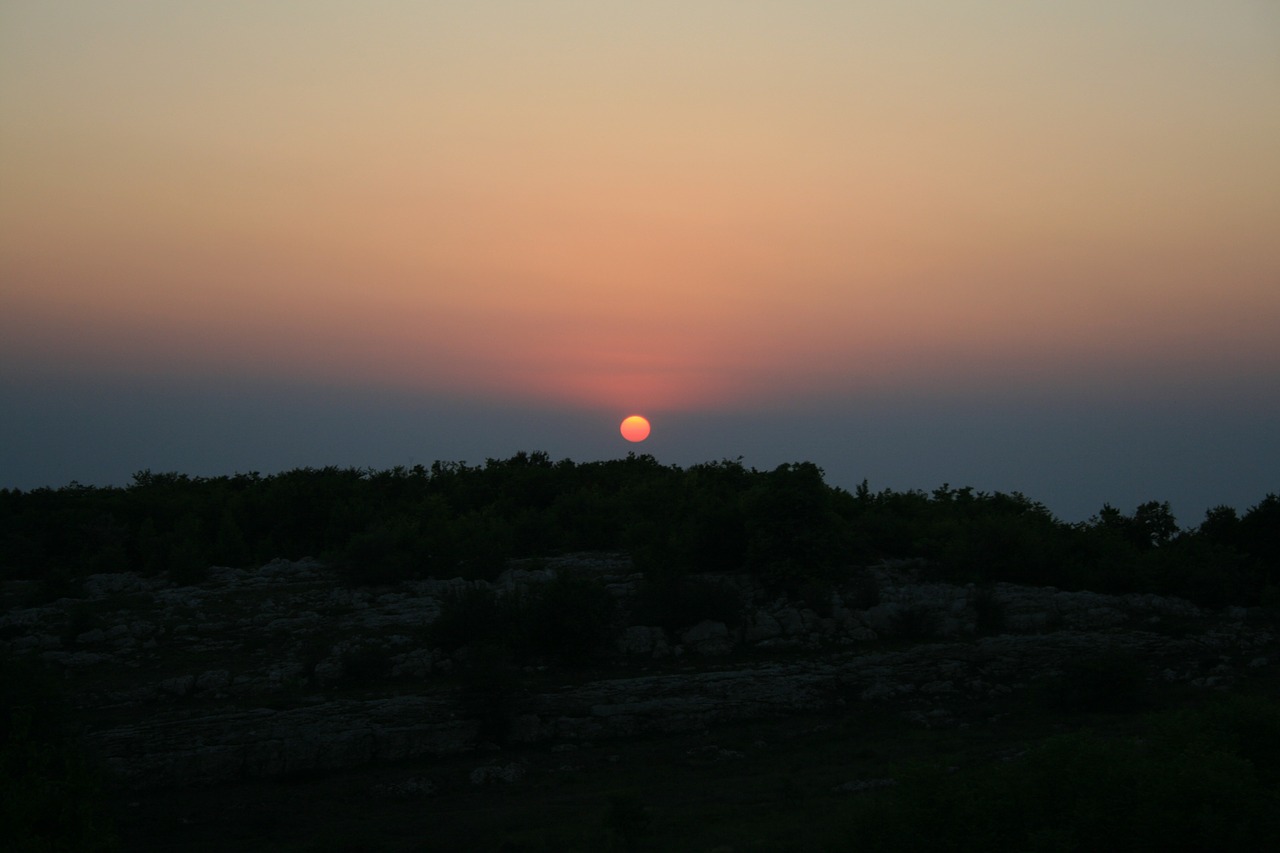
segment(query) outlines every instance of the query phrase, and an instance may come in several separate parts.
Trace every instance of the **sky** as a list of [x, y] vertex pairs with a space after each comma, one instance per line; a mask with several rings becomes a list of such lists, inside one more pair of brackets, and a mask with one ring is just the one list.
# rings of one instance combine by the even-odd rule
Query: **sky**
[[[1067, 521], [1165, 499], [1185, 526], [1221, 503], [1244, 510], [1280, 486], [1280, 6], [1273, 0], [734, 0], [253, 1], [0, 0], [0, 488], [126, 483], [142, 469], [213, 475], [331, 465], [377, 468], [506, 457], [522, 449], [585, 462], [644, 451], [671, 465], [739, 458], [753, 468], [811, 460], [842, 488], [932, 489], [942, 484], [1027, 494]], [[648, 415], [654, 431], [643, 445], [624, 442], [617, 424], [633, 412]]]

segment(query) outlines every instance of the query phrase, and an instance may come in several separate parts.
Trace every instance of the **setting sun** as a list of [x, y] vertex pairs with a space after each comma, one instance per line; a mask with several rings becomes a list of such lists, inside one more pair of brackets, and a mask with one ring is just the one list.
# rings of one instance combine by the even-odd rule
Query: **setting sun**
[[631, 442], [640, 442], [645, 440], [650, 433], [650, 422], [642, 416], [632, 415], [623, 420], [620, 427], [620, 432], [625, 439]]

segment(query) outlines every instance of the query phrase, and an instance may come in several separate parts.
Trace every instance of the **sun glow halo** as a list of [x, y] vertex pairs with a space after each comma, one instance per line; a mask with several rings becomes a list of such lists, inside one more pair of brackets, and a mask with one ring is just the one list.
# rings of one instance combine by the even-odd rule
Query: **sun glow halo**
[[639, 415], [632, 415], [623, 420], [620, 427], [621, 434], [628, 442], [642, 442], [649, 436], [651, 427], [647, 419]]

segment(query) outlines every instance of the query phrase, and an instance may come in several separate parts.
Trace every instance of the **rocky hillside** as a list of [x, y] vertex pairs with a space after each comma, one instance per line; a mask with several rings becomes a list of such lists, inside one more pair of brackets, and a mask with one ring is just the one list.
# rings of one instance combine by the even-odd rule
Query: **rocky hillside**
[[[928, 581], [919, 563], [879, 564], [845, 586], [791, 597], [768, 593], [746, 575], [707, 575], [705, 582], [728, 592], [736, 612], [678, 627], [646, 624], [638, 596], [644, 581], [623, 554], [579, 554], [511, 567], [495, 581], [409, 580], [391, 587], [353, 588], [316, 560], [276, 561], [255, 569], [215, 568], [195, 586], [129, 574], [90, 575], [75, 596], [33, 604], [33, 583], [8, 582], [0, 625], [0, 650], [59, 670], [87, 727], [87, 739], [118, 779], [135, 788], [205, 784], [438, 755], [490, 752], [496, 745], [563, 745], [648, 733], [712, 730], [717, 724], [836, 710], [854, 703], [875, 703], [929, 727], [970, 725], [1002, 697], [1039, 692], [1062, 704], [1120, 703], [1153, 685], [1176, 683], [1208, 691], [1227, 688], [1239, 677], [1272, 673], [1278, 661], [1274, 623], [1257, 609], [1203, 610], [1181, 599], [1139, 594], [1113, 596], [1002, 584], [979, 588]], [[572, 660], [512, 660], [475, 645], [449, 649], [433, 642], [432, 623], [467, 589], [509, 599], [568, 574], [602, 585], [617, 603], [608, 644]]]

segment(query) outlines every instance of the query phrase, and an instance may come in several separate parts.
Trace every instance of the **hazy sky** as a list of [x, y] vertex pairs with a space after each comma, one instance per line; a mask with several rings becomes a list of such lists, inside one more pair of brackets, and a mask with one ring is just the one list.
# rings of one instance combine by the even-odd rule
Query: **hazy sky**
[[[585, 461], [641, 450], [678, 465], [736, 456], [755, 468], [810, 459], [837, 485], [903, 489], [950, 484], [1027, 493], [1069, 520], [1151, 499], [1170, 500], [1184, 525], [1218, 502], [1245, 508], [1280, 487], [1280, 9], [1276, 0], [902, 0], [382, 2], [0, 0], [0, 487], [126, 482], [140, 468], [210, 474], [328, 464], [374, 466], [506, 456], [522, 448]], [[632, 411], [650, 415], [655, 431], [645, 445], [625, 445], [616, 424]]]

